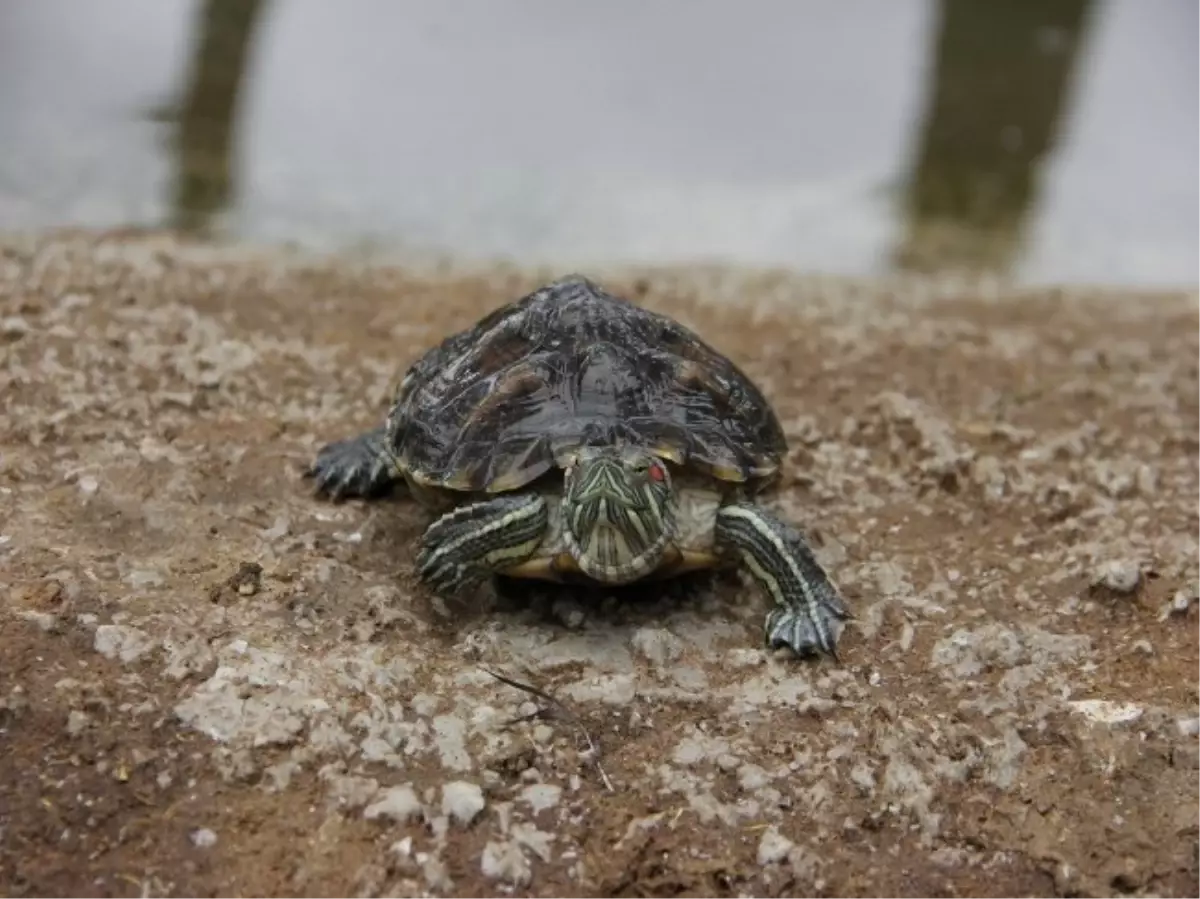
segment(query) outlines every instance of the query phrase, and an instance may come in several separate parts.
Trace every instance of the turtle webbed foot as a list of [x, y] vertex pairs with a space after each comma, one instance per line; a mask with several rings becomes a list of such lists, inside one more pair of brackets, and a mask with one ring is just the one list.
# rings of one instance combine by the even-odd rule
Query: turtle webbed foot
[[717, 541], [738, 554], [754, 579], [776, 603], [766, 619], [765, 642], [771, 648], [787, 647], [802, 656], [824, 653], [836, 658], [836, 646], [843, 622], [852, 615], [801, 534], [759, 506], [748, 503], [736, 503], [724, 507], [718, 512]]
[[335, 500], [351, 497], [373, 497], [384, 492], [397, 480], [391, 457], [386, 450], [386, 432], [382, 427], [364, 434], [329, 444], [321, 448], [305, 476], [316, 481], [317, 491]]
[[838, 661], [836, 646], [842, 623], [850, 615], [838, 598], [835, 603], [819, 604], [812, 614], [801, 608], [776, 606], [768, 613], [765, 626], [765, 643], [769, 649], [788, 647], [800, 657], [825, 653]]

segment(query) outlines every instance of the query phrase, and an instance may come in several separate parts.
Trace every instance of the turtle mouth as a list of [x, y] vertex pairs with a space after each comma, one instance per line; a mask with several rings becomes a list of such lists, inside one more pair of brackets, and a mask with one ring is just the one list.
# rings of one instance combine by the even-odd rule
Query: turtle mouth
[[601, 583], [624, 584], [647, 575], [657, 568], [674, 537], [674, 511], [669, 480], [662, 463], [615, 454], [584, 460], [569, 472], [563, 505], [564, 537], [568, 549], [582, 572]]

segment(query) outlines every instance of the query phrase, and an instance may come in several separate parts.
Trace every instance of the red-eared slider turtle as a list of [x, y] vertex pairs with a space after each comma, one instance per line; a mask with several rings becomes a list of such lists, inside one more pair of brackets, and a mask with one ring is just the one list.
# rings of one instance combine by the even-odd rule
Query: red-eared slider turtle
[[848, 609], [800, 534], [754, 500], [775, 478], [787, 446], [780, 424], [762, 393], [736, 366], [681, 324], [608, 293], [586, 278], [575, 276], [556, 281], [496, 311], [422, 356], [403, 377], [385, 427], [322, 448], [308, 473], [330, 497], [371, 496], [402, 479], [417, 500], [441, 514], [424, 533], [418, 559], [419, 576], [435, 591], [449, 596], [494, 575], [566, 581], [587, 580], [614, 585], [706, 567], [743, 565], [775, 602], [766, 620], [766, 642], [802, 653], [833, 652]]

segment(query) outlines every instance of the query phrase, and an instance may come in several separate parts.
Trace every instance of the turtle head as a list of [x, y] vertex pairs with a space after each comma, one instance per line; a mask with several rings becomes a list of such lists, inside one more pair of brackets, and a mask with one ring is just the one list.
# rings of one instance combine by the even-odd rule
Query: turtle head
[[657, 567], [675, 536], [674, 500], [669, 472], [661, 459], [647, 451], [628, 447], [585, 447], [578, 452], [566, 468], [562, 506], [563, 532], [569, 551], [581, 570], [591, 578], [609, 584], [624, 584], [644, 576]]

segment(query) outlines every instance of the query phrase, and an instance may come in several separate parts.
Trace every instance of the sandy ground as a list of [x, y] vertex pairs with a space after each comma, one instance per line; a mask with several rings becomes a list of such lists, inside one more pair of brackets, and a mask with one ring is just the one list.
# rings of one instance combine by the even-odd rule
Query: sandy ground
[[[1000, 289], [913, 280], [879, 284], [701, 271], [592, 274], [697, 329], [759, 380], [785, 421], [793, 450], [775, 506], [808, 531], [858, 616], [841, 640], [842, 661], [797, 661], [759, 648], [765, 599], [738, 576], [704, 577], [609, 597], [520, 588], [458, 605], [434, 601], [414, 585], [411, 560], [425, 515], [406, 499], [334, 505], [316, 499], [300, 473], [320, 443], [379, 422], [398, 371], [426, 346], [549, 273], [418, 271], [179, 245], [165, 237], [129, 234], [9, 240], [0, 264], [0, 894], [1016, 895], [1197, 895], [1197, 297]], [[539, 706], [484, 668], [538, 685], [563, 703], [517, 724]]]

